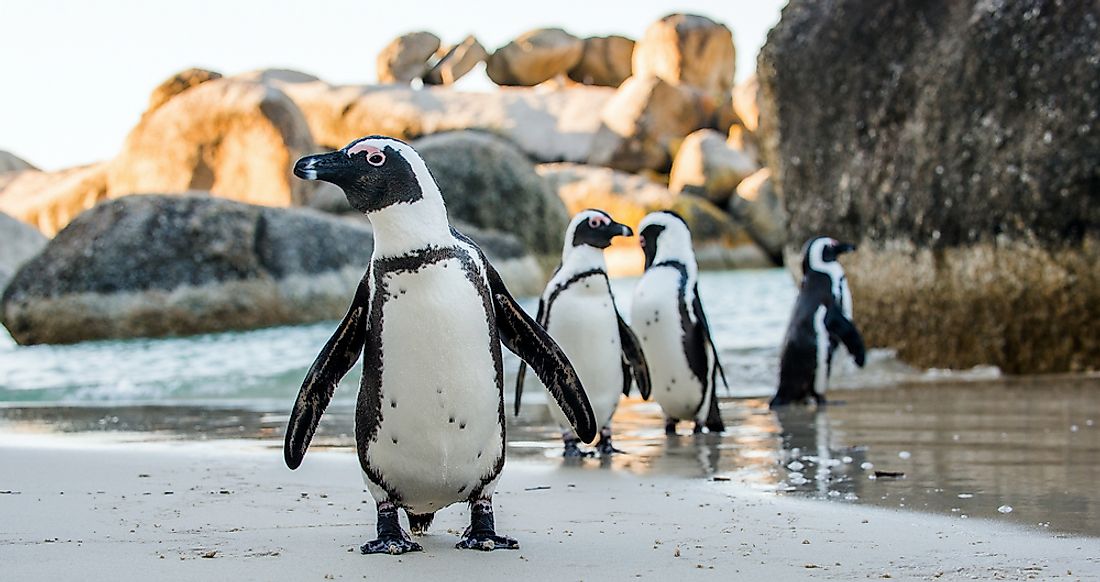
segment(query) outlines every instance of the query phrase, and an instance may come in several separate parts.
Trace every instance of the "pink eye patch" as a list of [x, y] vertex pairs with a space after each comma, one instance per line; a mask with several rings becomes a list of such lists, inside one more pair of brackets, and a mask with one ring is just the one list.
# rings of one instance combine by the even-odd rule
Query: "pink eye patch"
[[380, 166], [384, 163], [386, 158], [384, 153], [378, 148], [361, 141], [347, 150], [347, 155], [350, 157], [359, 152], [367, 152], [366, 161], [374, 166]]
[[607, 217], [603, 216], [593, 216], [588, 219], [588, 223], [589, 227], [594, 228], [598, 228], [602, 225], [604, 226], [609, 225], [611, 221]]

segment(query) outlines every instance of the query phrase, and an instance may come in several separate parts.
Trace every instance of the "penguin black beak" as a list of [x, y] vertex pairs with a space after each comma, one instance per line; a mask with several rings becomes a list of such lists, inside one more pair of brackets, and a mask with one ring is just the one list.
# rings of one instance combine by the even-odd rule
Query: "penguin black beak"
[[857, 250], [857, 246], [855, 244], [847, 243], [839, 243], [836, 247], [836, 254], [838, 255]]
[[633, 236], [633, 232], [631, 228], [624, 224], [616, 223], [617, 226], [620, 227], [620, 232], [619, 236], [624, 236], [628, 237]]
[[296, 162], [293, 169], [295, 176], [307, 180], [319, 180], [332, 182], [332, 179], [347, 170], [349, 165], [347, 156], [341, 150], [322, 154], [317, 154], [303, 157]]

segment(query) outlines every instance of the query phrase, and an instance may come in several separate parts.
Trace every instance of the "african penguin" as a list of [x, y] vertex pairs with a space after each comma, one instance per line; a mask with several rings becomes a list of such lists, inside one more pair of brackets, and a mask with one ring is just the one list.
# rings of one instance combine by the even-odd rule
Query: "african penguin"
[[592, 442], [598, 427], [576, 371], [546, 331], [523, 312], [478, 247], [450, 226], [441, 192], [421, 157], [411, 146], [392, 138], [373, 136], [356, 140], [341, 150], [301, 158], [293, 170], [302, 179], [329, 181], [343, 189], [351, 206], [368, 215], [374, 230], [374, 254], [347, 313], [309, 370], [290, 416], [284, 448], [285, 461], [292, 470], [298, 467], [338, 382], [363, 353], [363, 374], [356, 406], [356, 446], [366, 486], [377, 504], [377, 538], [362, 545], [361, 552], [398, 554], [421, 549], [399, 525], [398, 509], [405, 509], [413, 533], [424, 533], [438, 510], [461, 501], [469, 502], [471, 522], [457, 548], [487, 550], [518, 547], [516, 540], [495, 533], [491, 499], [505, 459], [505, 436], [501, 342], [527, 362], [547, 386], [581, 439]]
[[679, 215], [669, 210], [648, 214], [640, 224], [640, 242], [645, 255], [645, 270], [634, 291], [631, 322], [648, 361], [653, 395], [664, 411], [666, 434], [675, 434], [676, 425], [679, 420], [695, 420], [694, 432], [701, 433], [704, 426], [711, 432], [719, 432], [725, 429], [718, 408], [716, 389], [719, 375], [726, 382], [699, 295], [697, 281], [698, 269], [693, 250], [689, 227]]
[[863, 339], [852, 321], [852, 300], [843, 268], [837, 260], [840, 254], [855, 250], [856, 246], [823, 236], [811, 239], [804, 245], [802, 266], [803, 274], [800, 289], [786, 334], [780, 359], [779, 387], [769, 406], [774, 407], [814, 400], [819, 404], [824, 404], [834, 353], [840, 343], [844, 344], [858, 366], [862, 367], [865, 362], [865, 349]]
[[[636, 383], [643, 399], [648, 399], [650, 390], [647, 365], [636, 338], [617, 310], [607, 274], [603, 252], [615, 236], [633, 236], [630, 228], [615, 221], [604, 211], [589, 209], [576, 214], [567, 227], [561, 263], [541, 295], [536, 319], [559, 344], [575, 367], [586, 389], [600, 432], [597, 450], [603, 457], [619, 451], [612, 446], [610, 421], [617, 407], [620, 393], [628, 396], [632, 383]], [[551, 414], [562, 430], [565, 457], [585, 456], [578, 447], [579, 440], [571, 428], [567, 418], [554, 402], [548, 402]], [[519, 413], [526, 368], [521, 362], [515, 393], [515, 414]]]

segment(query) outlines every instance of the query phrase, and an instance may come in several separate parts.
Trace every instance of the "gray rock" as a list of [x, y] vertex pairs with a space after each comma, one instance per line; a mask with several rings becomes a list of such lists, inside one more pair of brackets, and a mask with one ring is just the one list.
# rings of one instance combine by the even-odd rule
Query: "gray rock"
[[551, 28], [549, 29], [537, 29], [526, 32], [491, 54], [487, 60], [486, 73], [496, 84], [509, 86], [533, 86], [560, 75], [564, 75], [580, 61], [584, 42], [561, 29]]
[[1098, 108], [1100, 101], [1100, 13], [1095, 2], [967, 1], [943, 5], [890, 0], [840, 0], [827, 3], [791, 0], [757, 63], [761, 86], [760, 120], [769, 166], [790, 218], [791, 254], [805, 238], [823, 233], [860, 242], [860, 250], [845, 258], [859, 325], [871, 345], [896, 347], [900, 357], [922, 366], [953, 367], [993, 364], [1012, 374], [1100, 369], [1100, 268], [1100, 196]]
[[28, 162], [9, 152], [0, 150], [0, 174], [23, 171], [24, 170], [37, 170], [34, 166]]
[[590, 85], [617, 87], [632, 75], [632, 56], [635, 45], [634, 40], [621, 36], [608, 36], [606, 37], [591, 37], [584, 39], [581, 58], [575, 66], [568, 71], [569, 78], [579, 83]]
[[48, 239], [36, 229], [5, 214], [0, 213], [0, 238], [3, 242], [0, 246], [0, 293], [5, 288], [9, 280], [20, 267], [31, 258], [37, 254], [46, 246]]
[[441, 43], [440, 38], [430, 32], [420, 31], [401, 35], [390, 42], [380, 53], [377, 58], [377, 73], [379, 82], [385, 84], [392, 83], [407, 84], [414, 79], [422, 77], [428, 70], [428, 61], [436, 52], [439, 48]]
[[433, 135], [417, 140], [412, 144], [422, 156], [440, 186], [451, 218], [480, 228], [508, 232], [519, 238], [530, 251], [539, 255], [559, 255], [562, 247], [564, 230], [568, 219], [564, 206], [536, 172], [533, 164], [511, 143], [498, 137], [478, 132], [464, 131]]
[[488, 53], [478, 40], [473, 36], [468, 36], [460, 43], [441, 50], [437, 54], [442, 53], [439, 59], [423, 77], [424, 83], [428, 85], [451, 85], [470, 71], [476, 66], [487, 59]]
[[728, 208], [731, 216], [744, 226], [751, 236], [769, 256], [775, 264], [782, 264], [784, 249], [788, 241], [786, 212], [770, 180], [770, 170], [764, 168], [745, 178], [737, 186], [735, 195], [730, 198]]
[[[0, 317], [14, 339], [21, 344], [66, 343], [95, 339], [182, 335], [336, 319], [342, 317], [371, 258], [373, 231], [367, 225], [305, 209], [280, 209], [249, 205], [208, 196], [172, 196], [150, 195], [126, 197], [99, 205], [78, 217], [17, 273], [3, 295]], [[490, 243], [488, 254], [509, 285], [523, 293], [541, 285], [541, 274], [532, 256], [518, 253], [503, 235], [477, 233]]]

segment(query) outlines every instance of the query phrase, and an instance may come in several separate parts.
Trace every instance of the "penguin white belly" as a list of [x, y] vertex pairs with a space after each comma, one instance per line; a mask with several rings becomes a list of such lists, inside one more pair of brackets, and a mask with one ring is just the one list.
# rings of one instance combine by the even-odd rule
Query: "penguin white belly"
[[825, 324], [827, 309], [823, 304], [817, 308], [814, 315], [813, 324], [815, 333], [816, 355], [816, 362], [814, 388], [815, 394], [824, 395], [828, 389], [830, 357], [829, 353], [830, 335]]
[[[489, 346], [490, 331], [483, 301], [456, 259], [428, 265], [415, 272], [394, 272], [385, 274], [384, 290], [388, 295], [382, 307], [382, 359], [379, 425], [374, 440], [367, 445], [367, 465], [380, 476], [388, 488], [400, 496], [400, 504], [417, 513], [428, 513], [467, 498], [502, 456], [502, 427], [499, 421], [500, 400], [493, 357]], [[384, 492], [375, 484], [370, 490], [376, 497]]]
[[652, 388], [652, 396], [660, 405], [667, 416], [680, 420], [694, 419], [705, 411], [700, 412], [704, 391], [698, 379], [691, 370], [685, 352], [680, 306], [679, 273], [673, 269], [659, 268], [644, 275], [635, 291], [632, 309], [631, 325], [640, 342], [648, 364]]
[[[606, 426], [616, 410], [622, 390], [621, 343], [613, 300], [603, 281], [593, 277], [576, 283], [560, 293], [551, 306], [548, 331], [574, 365], [589, 398], [598, 427]], [[569, 422], [553, 398], [547, 400], [552, 417], [563, 430], [569, 430]]]

